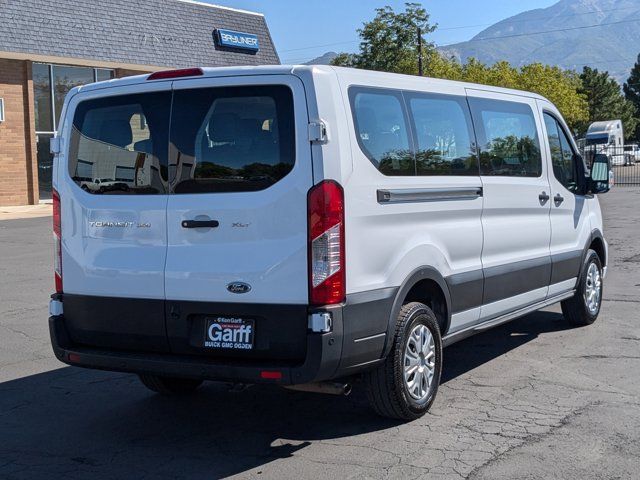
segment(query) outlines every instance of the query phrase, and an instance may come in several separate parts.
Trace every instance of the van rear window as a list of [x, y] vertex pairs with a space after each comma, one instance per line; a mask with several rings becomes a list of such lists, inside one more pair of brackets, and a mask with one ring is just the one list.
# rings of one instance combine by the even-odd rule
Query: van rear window
[[269, 187], [287, 175], [295, 165], [295, 138], [293, 96], [288, 86], [266, 86], [202, 88], [107, 97], [80, 102], [74, 115], [69, 162], [70, 177], [85, 191], [95, 194], [168, 194], [258, 191]]
[[155, 92], [151, 93], [107, 97], [81, 102], [76, 109], [70, 141], [69, 172], [73, 180], [85, 191], [95, 194], [161, 194], [167, 192], [168, 171], [167, 166], [169, 119], [171, 92]]
[[209, 88], [178, 90], [174, 92], [170, 138], [171, 148], [169, 170], [169, 179], [172, 192], [176, 194], [255, 191], [265, 189], [279, 181], [291, 171], [295, 162], [295, 144], [293, 99], [291, 90], [284, 86], [251, 86], [247, 87]]

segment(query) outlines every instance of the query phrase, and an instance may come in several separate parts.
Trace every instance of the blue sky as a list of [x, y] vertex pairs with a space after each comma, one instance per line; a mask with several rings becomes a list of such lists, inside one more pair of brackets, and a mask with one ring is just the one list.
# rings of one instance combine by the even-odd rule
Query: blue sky
[[[358, 46], [357, 28], [373, 17], [375, 8], [390, 4], [396, 11], [403, 8], [405, 1], [385, 0], [211, 0], [210, 3], [260, 12], [265, 15], [281, 59], [282, 63], [301, 63], [329, 51], [356, 51]], [[526, 10], [549, 7], [558, 0], [423, 0], [422, 3], [431, 16], [431, 22], [438, 23], [439, 27], [430, 38], [439, 45], [467, 40], [491, 24]]]

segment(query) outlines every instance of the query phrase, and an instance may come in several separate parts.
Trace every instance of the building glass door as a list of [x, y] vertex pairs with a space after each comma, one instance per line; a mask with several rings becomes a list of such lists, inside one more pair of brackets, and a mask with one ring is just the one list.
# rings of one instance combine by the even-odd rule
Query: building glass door
[[50, 141], [57, 129], [57, 124], [67, 93], [74, 87], [94, 82], [114, 78], [115, 74], [114, 70], [107, 69], [34, 63], [33, 68], [34, 101], [38, 170], [38, 179], [40, 200], [50, 200], [52, 196], [52, 171], [53, 157], [50, 153]]

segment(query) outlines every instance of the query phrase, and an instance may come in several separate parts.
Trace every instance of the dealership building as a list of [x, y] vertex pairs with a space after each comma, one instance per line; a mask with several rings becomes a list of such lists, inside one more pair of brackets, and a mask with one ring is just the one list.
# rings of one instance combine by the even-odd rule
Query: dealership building
[[54, 136], [65, 96], [71, 88], [92, 82], [166, 69], [193, 66], [223, 66], [277, 64], [279, 59], [263, 15], [191, 0], [70, 0], [0, 0], [0, 129], [0, 206], [33, 204], [51, 199], [51, 180], [52, 158], [49, 152], [50, 139]]

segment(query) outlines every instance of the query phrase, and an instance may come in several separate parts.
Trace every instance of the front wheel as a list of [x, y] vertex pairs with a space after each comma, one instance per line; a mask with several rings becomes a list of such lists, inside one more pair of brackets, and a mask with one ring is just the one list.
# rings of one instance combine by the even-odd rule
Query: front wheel
[[588, 250], [587, 254], [585, 258], [575, 295], [561, 303], [562, 311], [565, 317], [570, 323], [580, 326], [589, 325], [595, 322], [598, 316], [601, 305], [603, 293], [603, 271], [601, 262], [599, 257], [594, 250]]
[[398, 316], [392, 348], [384, 363], [375, 369], [364, 374], [369, 401], [373, 409], [381, 416], [404, 420], [411, 420], [419, 418], [427, 412], [434, 401], [439, 385], [442, 367], [442, 346], [440, 329], [436, 317], [429, 307], [421, 303], [411, 302], [402, 307]]
[[203, 382], [199, 380], [184, 378], [172, 377], [144, 374], [139, 374], [139, 377], [142, 383], [149, 389], [155, 392], [166, 395], [186, 394], [192, 392], [198, 388]]

